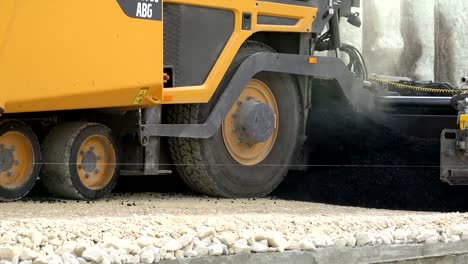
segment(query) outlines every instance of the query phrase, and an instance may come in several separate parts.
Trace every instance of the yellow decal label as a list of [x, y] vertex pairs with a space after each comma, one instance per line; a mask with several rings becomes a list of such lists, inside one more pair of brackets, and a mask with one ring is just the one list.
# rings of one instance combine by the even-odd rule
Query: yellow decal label
[[145, 96], [148, 91], [148, 89], [141, 89], [137, 95], [133, 102], [133, 105], [140, 105], [145, 97]]

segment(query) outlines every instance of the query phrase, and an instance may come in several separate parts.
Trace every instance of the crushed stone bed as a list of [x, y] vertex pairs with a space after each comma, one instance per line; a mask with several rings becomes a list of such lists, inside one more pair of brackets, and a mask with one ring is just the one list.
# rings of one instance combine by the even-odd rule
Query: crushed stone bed
[[0, 204], [2, 219], [0, 223], [0, 263], [157, 263], [162, 260], [238, 254], [295, 251], [314, 251], [320, 248], [413, 244], [453, 243], [468, 239], [468, 214], [454, 213], [448, 214], [378, 210], [266, 199], [246, 200], [228, 200], [182, 196], [141, 195], [115, 196], [103, 201], [92, 203], [68, 201], [38, 202], [31, 201]]

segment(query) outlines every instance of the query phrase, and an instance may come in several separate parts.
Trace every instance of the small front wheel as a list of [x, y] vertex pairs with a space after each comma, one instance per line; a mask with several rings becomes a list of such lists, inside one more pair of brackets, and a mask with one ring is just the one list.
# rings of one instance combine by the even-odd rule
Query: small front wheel
[[106, 127], [100, 124], [76, 122], [72, 123], [63, 124], [53, 129], [45, 139], [43, 143], [43, 154], [45, 163], [41, 174], [41, 178], [49, 192], [57, 196], [65, 198], [92, 200], [99, 199], [109, 194], [113, 189], [117, 182], [119, 174], [119, 153], [117, 144], [113, 138], [110, 130]]

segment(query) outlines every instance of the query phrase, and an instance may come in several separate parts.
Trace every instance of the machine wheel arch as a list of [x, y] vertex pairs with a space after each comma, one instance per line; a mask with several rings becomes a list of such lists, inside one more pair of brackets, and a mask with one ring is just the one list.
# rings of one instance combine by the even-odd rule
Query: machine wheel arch
[[[235, 160], [229, 155], [226, 145], [221, 144], [223, 137], [221, 127], [214, 137], [207, 139], [169, 138], [171, 153], [180, 175], [189, 186], [196, 191], [210, 195], [225, 197], [261, 197], [267, 195], [281, 183], [289, 168], [289, 164], [295, 155], [300, 143], [299, 138], [302, 133], [303, 121], [303, 114], [301, 101], [297, 85], [292, 76], [286, 74], [262, 72], [255, 76], [254, 79], [258, 77], [269, 84], [274, 91], [275, 97], [279, 93], [283, 93], [278, 104], [282, 111], [291, 111], [283, 114], [286, 118], [284, 122], [280, 122], [281, 138], [274, 142], [265, 159], [252, 166], [243, 166], [239, 164], [234, 164]], [[227, 85], [230, 79], [244, 59], [258, 52], [275, 52], [273, 49], [262, 43], [249, 41], [244, 44], [215, 95], [207, 105], [175, 105], [168, 108], [168, 118], [170, 123], [203, 123]], [[254, 179], [246, 179], [234, 174], [252, 174], [253, 169], [258, 176]], [[276, 161], [279, 166], [275, 167], [267, 162]], [[237, 167], [236, 170], [229, 168], [230, 166]], [[287, 104], [283, 98], [289, 98]], [[289, 133], [285, 138], [283, 133]], [[228, 161], [217, 164], [220, 161]], [[290, 106], [291, 110], [286, 110]], [[275, 173], [272, 173], [274, 167]], [[288, 107], [284, 106], [289, 103]]]

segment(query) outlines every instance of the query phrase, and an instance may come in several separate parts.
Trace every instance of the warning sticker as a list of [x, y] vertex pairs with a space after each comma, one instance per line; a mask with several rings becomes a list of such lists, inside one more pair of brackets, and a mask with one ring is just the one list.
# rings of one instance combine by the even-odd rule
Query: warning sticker
[[148, 89], [141, 89], [137, 95], [133, 102], [133, 105], [140, 105], [145, 97], [145, 96], [148, 91]]

